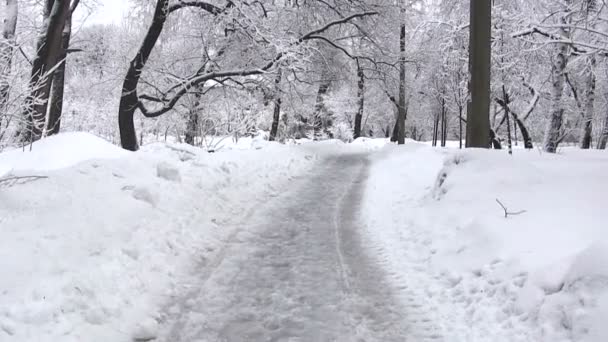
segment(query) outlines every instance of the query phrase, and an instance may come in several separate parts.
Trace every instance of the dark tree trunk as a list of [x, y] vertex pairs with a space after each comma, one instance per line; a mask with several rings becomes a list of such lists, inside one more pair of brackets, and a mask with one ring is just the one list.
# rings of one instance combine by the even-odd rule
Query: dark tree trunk
[[354, 134], [354, 139], [361, 137], [362, 125], [362, 121], [364, 110], [365, 85], [365, 77], [364, 72], [358, 61], [357, 64], [358, 88], [358, 94], [357, 92], [358, 100], [358, 109], [357, 113], [355, 117]]
[[195, 96], [196, 98], [192, 107], [188, 112], [187, 117], [186, 129], [184, 135], [184, 143], [194, 146], [196, 142], [195, 141], [200, 129], [200, 112], [201, 100], [202, 96], [200, 92], [203, 89], [199, 89], [199, 92]]
[[29, 83], [30, 89], [30, 93], [26, 99], [25, 110], [24, 114], [27, 124], [26, 130], [22, 135], [22, 141], [33, 141], [40, 138], [43, 130], [47, 111], [52, 78], [53, 74], [53, 69], [56, 65], [61, 50], [62, 40], [62, 36], [66, 20], [70, 13], [70, 0], [46, 0], [44, 16], [44, 27], [38, 39], [37, 46], [37, 53], [32, 63], [32, 71]]
[[274, 104], [273, 119], [270, 133], [269, 137], [269, 141], [275, 141], [277, 137], [278, 133], [279, 124], [281, 115], [281, 104], [282, 106], [281, 89], [282, 71], [280, 68], [277, 72], [277, 75], [275, 79], [275, 85], [273, 97], [274, 97]]
[[133, 120], [135, 111], [138, 107], [139, 103], [139, 99], [137, 93], [137, 87], [144, 67], [162, 31], [167, 18], [167, 13], [169, 0], [157, 0], [157, 2], [152, 23], [148, 30], [141, 47], [134, 58], [131, 62], [123, 83], [122, 90], [122, 94], [119, 106], [119, 126], [121, 142], [122, 147], [127, 150], [136, 151], [139, 147]]
[[508, 149], [508, 153], [512, 155], [512, 147], [511, 132], [510, 115], [509, 106], [510, 102], [508, 94], [504, 85], [503, 83], [502, 87], [503, 99], [504, 106], [503, 107], [505, 115], [506, 122], [507, 128], [507, 137]]
[[441, 120], [442, 124], [442, 128], [441, 133], [442, 131], [441, 140], [441, 145], [442, 147], [446, 147], [447, 141], [447, 112], [445, 102], [445, 98], [442, 98]]
[[11, 72], [13, 51], [15, 44], [15, 35], [18, 17], [18, 0], [6, 0], [6, 12], [4, 20], [4, 24], [2, 34], [0, 37], [0, 117], [4, 112], [4, 108], [8, 100], [10, 85], [8, 78]]
[[399, 126], [398, 118], [393, 126], [393, 128], [391, 133], [391, 137], [390, 141], [393, 142], [397, 142], [398, 138], [397, 138]]
[[533, 148], [533, 144], [532, 139], [527, 128], [526, 127], [524, 123], [515, 113], [511, 112], [511, 114], [513, 117], [519, 128], [522, 135], [522, 138], [524, 142], [524, 147], [527, 149], [531, 149]]
[[398, 145], [405, 144], [405, 130], [406, 112], [405, 83], [406, 79], [405, 56], [406, 32], [405, 24], [402, 22], [400, 29], [400, 62], [399, 60], [400, 68], [399, 93], [398, 111], [397, 126], [397, 132], [396, 136]]
[[494, 130], [490, 129], [489, 134], [490, 141], [493, 148], [498, 150], [502, 149], [502, 145], [501, 143], [498, 139]]
[[467, 147], [488, 148], [490, 139], [489, 135], [490, 129], [489, 111], [490, 105], [490, 80], [491, 58], [491, 0], [471, 0], [470, 5], [470, 38], [469, 49], [470, 55], [469, 68], [470, 76], [469, 91], [471, 98], [468, 108], [467, 123]]
[[463, 106], [461, 105], [459, 105], [459, 149], [462, 149], [463, 145], [462, 143], [463, 141]]
[[586, 73], [586, 82], [584, 115], [583, 130], [583, 135], [581, 141], [581, 149], [590, 149], [592, 142], [592, 123], [594, 114], [595, 104], [595, 99], [596, 81], [594, 69], [595, 69], [596, 61], [595, 57], [591, 56], [590, 59], [590, 65]]
[[47, 136], [60, 133], [61, 118], [63, 110], [65, 82], [65, 73], [67, 61], [67, 51], [69, 47], [71, 38], [72, 19], [72, 15], [78, 3], [79, 2], [74, 2], [66, 19], [62, 35], [61, 48], [59, 53], [58, 60], [61, 63], [56, 70], [53, 77], [51, 90], [50, 101], [49, 116], [46, 129], [47, 129]]
[[439, 113], [435, 113], [433, 123], [434, 121], [433, 128], [433, 133], [432, 146], [436, 148], [438, 140], [439, 132], [440, 115]]

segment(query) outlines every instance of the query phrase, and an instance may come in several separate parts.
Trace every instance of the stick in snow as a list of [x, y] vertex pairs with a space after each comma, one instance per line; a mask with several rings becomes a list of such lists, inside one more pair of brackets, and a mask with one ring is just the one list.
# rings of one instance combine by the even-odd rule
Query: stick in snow
[[504, 211], [505, 215], [505, 218], [508, 218], [509, 215], [513, 215], [513, 216], [522, 214], [528, 212], [525, 210], [523, 210], [515, 212], [509, 212], [505, 205], [498, 199], [496, 199], [496, 202], [501, 206]]

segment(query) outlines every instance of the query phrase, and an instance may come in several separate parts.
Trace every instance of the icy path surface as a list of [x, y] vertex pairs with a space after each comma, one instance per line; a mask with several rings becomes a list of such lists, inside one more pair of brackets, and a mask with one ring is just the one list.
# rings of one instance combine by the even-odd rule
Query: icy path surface
[[168, 310], [165, 326], [157, 340], [174, 342], [219, 341], [404, 341], [408, 331], [404, 309], [400, 307], [385, 279], [382, 268], [373, 262], [362, 243], [357, 219], [368, 168], [367, 155], [350, 153], [331, 156], [320, 162], [314, 174], [293, 181], [291, 190], [275, 197], [246, 218], [216, 260], [201, 266], [200, 276], [195, 285]]

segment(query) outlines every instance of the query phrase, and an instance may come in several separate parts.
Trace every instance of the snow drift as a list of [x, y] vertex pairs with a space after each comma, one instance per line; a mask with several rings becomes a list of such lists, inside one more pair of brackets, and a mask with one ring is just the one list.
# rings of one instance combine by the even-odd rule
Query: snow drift
[[[435, 323], [420, 326], [419, 320], [413, 323], [422, 339], [436, 333], [450, 341], [608, 341], [608, 330], [604, 322], [608, 316], [608, 232], [605, 228], [608, 216], [605, 206], [605, 195], [608, 191], [605, 171], [608, 167], [608, 155], [595, 151], [566, 150], [560, 155], [540, 154], [536, 151], [516, 151], [514, 157], [499, 151], [434, 149], [420, 144], [411, 143], [402, 148], [388, 146], [376, 159], [367, 188], [367, 202], [364, 208], [367, 235], [371, 244], [384, 251], [380, 256], [394, 274], [393, 279], [407, 305], [416, 302], [411, 314]], [[506, 217], [497, 199], [512, 213]]]
[[277, 144], [257, 144], [254, 150], [235, 150], [211, 154], [189, 146], [156, 144], [146, 146], [138, 153], [126, 152], [96, 137], [82, 133], [60, 135], [34, 143], [31, 151], [14, 150], [0, 154], [0, 169], [12, 175], [39, 175], [49, 177], [29, 183], [0, 188], [0, 341], [128, 341], [153, 337], [157, 325], [162, 319], [159, 308], [176, 294], [176, 285], [190, 277], [195, 265], [212, 260], [220, 251], [222, 243], [260, 202], [289, 186], [290, 179], [309, 170], [318, 158], [312, 148], [281, 146]]

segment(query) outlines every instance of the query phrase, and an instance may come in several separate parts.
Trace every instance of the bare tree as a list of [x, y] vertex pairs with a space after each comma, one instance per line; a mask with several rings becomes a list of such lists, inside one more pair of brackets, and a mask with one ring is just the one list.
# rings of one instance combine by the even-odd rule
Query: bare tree
[[70, 0], [46, 0], [43, 15], [43, 27], [38, 38], [36, 55], [32, 63], [32, 70], [29, 83], [30, 89], [30, 93], [26, 100], [24, 115], [28, 126], [21, 133], [22, 141], [32, 141], [40, 138], [43, 132], [47, 110], [53, 72], [55, 71], [59, 58], [61, 50], [64, 25], [70, 13]]
[[362, 126], [362, 121], [364, 112], [365, 98], [365, 74], [363, 69], [359, 60], [357, 58], [357, 80], [358, 78], [357, 87], [357, 93], [358, 105], [357, 112], [355, 116], [354, 135], [353, 134], [354, 140], [362, 136], [361, 132]]
[[[214, 14], [224, 13], [225, 9], [235, 5], [230, 0], [223, 9], [204, 2], [196, 1], [180, 1], [170, 6], [168, 0], [158, 0], [156, 6], [152, 23], [144, 39], [142, 46], [131, 63], [123, 84], [122, 93], [119, 110], [119, 125], [122, 147], [129, 150], [137, 150], [138, 146], [133, 119], [135, 112], [138, 108], [145, 117], [158, 117], [172, 110], [182, 97], [190, 92], [193, 88], [210, 80], [214, 80], [221, 83], [236, 77], [243, 78], [248, 76], [259, 75], [272, 71], [276, 65], [288, 56], [288, 51], [280, 51], [264, 63], [256, 67], [249, 66], [232, 70], [216, 70], [209, 72], [199, 72], [182, 80], [177, 84], [171, 87], [159, 97], [147, 95], [138, 95], [137, 88], [143, 69], [161, 33], [168, 14], [185, 7], [197, 7]], [[341, 17], [327, 23], [323, 26], [312, 30], [300, 36], [289, 44], [289, 49], [294, 49], [308, 41], [317, 40], [329, 41], [329, 39], [321, 35], [334, 27], [345, 24], [356, 19], [378, 14], [377, 12], [369, 11]], [[157, 109], [150, 109], [143, 101], [153, 102], [157, 105]]]
[[72, 4], [70, 6], [70, 10], [65, 21], [64, 27], [61, 40], [61, 48], [58, 57], [58, 62], [59, 64], [53, 75], [48, 113], [48, 118], [46, 121], [46, 134], [51, 135], [59, 133], [60, 129], [64, 100], [65, 76], [66, 66], [67, 62], [68, 50], [70, 43], [72, 31], [72, 16], [78, 5], [81, 0], [72, 0]]
[[280, 68], [277, 70], [277, 74], [275, 78], [275, 84], [273, 97], [274, 103], [273, 115], [273, 119], [269, 136], [269, 141], [275, 141], [278, 133], [279, 124], [280, 120], [281, 112], [281, 103], [282, 105], [281, 91], [282, 71]]
[[[400, 49], [399, 60], [399, 84], [398, 107], [398, 111], [396, 127], [396, 139], [398, 144], [405, 144], [405, 124], [407, 112], [406, 107], [406, 58], [405, 54], [406, 38], [406, 30], [405, 23], [402, 21], [400, 25], [400, 36], [399, 45]], [[401, 10], [402, 16], [405, 10], [402, 6]]]

